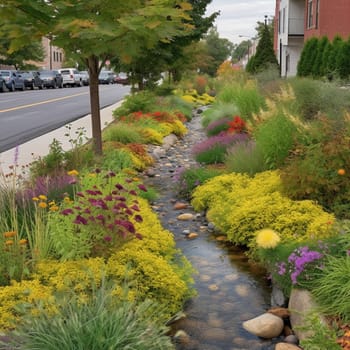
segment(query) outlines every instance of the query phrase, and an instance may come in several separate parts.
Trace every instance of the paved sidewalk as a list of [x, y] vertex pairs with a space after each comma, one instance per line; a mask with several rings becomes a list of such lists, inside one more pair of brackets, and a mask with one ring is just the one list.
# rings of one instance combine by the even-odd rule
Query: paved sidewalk
[[[23, 144], [19, 145], [18, 150], [17, 165], [20, 167], [27, 165], [37, 158], [47, 155], [49, 151], [49, 146], [52, 142], [54, 138], [60, 141], [64, 150], [69, 150], [71, 147], [67, 136], [63, 136], [67, 133], [68, 129], [64, 126]], [[68, 123], [72, 126], [71, 135], [75, 135], [75, 131], [82, 127], [86, 130], [86, 137], [90, 138], [92, 137], [91, 118], [91, 114], [88, 115], [70, 123]], [[1, 169], [5, 173], [9, 172], [9, 169], [15, 162], [16, 147], [0, 154], [0, 173]], [[113, 121], [112, 111], [121, 105], [122, 101], [119, 102], [101, 110], [101, 127], [103, 128]]]

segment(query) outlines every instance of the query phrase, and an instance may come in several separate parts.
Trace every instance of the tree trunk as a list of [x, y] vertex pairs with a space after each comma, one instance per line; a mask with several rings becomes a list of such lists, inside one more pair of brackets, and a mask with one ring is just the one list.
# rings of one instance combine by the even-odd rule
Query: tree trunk
[[99, 71], [99, 62], [97, 56], [91, 56], [88, 58], [89, 80], [90, 103], [91, 109], [92, 136], [93, 140], [93, 148], [96, 155], [102, 155], [102, 136], [100, 114], [99, 86], [99, 79], [98, 81]]

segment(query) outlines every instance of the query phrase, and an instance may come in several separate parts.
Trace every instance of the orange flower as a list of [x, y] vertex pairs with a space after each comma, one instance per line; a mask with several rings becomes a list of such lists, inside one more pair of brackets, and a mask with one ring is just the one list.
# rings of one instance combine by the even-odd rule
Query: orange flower
[[39, 201], [39, 198], [37, 197], [33, 197], [32, 200], [35, 201]]
[[45, 209], [43, 208], [47, 208], [47, 203], [43, 202], [40, 202], [38, 205], [39, 207]]
[[346, 172], [345, 169], [341, 169], [343, 168], [339, 169], [337, 173], [339, 173], [337, 174], [342, 176], [345, 175]]
[[6, 242], [5, 240], [5, 245], [13, 245], [14, 244], [13, 240], [7, 240]]
[[79, 172], [78, 171], [73, 169], [73, 170], [67, 172], [68, 175], [71, 176], [75, 176], [79, 175]]
[[59, 207], [55, 205], [51, 206], [49, 210], [52, 212], [60, 210], [59, 209]]
[[19, 242], [20, 245], [25, 245], [27, 242], [27, 240], [25, 239], [21, 239]]
[[17, 232], [15, 231], [8, 231], [4, 233], [4, 237], [7, 238], [13, 237], [16, 236]]
[[44, 195], [39, 195], [39, 199], [45, 201], [47, 201], [47, 197]]

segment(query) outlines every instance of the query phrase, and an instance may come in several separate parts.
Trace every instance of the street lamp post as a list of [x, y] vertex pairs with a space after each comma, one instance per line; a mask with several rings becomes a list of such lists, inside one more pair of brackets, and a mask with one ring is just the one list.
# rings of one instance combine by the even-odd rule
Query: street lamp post
[[250, 55], [250, 50], [251, 46], [250, 45], [250, 41], [251, 37], [243, 35], [239, 35], [239, 37], [245, 38], [249, 38], [249, 40], [247, 42], [247, 50], [248, 48], [247, 55], [247, 61], [249, 61]]

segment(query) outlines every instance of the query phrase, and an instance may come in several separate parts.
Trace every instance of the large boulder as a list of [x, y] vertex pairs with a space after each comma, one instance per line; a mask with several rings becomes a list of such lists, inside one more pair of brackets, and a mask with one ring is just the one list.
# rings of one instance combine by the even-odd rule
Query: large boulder
[[243, 323], [243, 328], [249, 332], [257, 336], [268, 339], [274, 338], [279, 336], [283, 330], [284, 324], [283, 320], [281, 318], [270, 313], [266, 313], [259, 316], [244, 322]]
[[300, 341], [313, 336], [313, 332], [310, 330], [306, 330], [300, 329], [306, 325], [306, 319], [308, 315], [313, 312], [318, 314], [320, 321], [326, 325], [326, 321], [324, 317], [317, 311], [317, 305], [314, 300], [310, 292], [306, 290], [300, 289], [292, 289], [290, 297], [289, 302], [288, 308], [290, 312], [290, 322], [292, 327], [295, 334]]
[[275, 350], [300, 350], [301, 348], [296, 345], [292, 344], [284, 343], [277, 343], [275, 347]]

